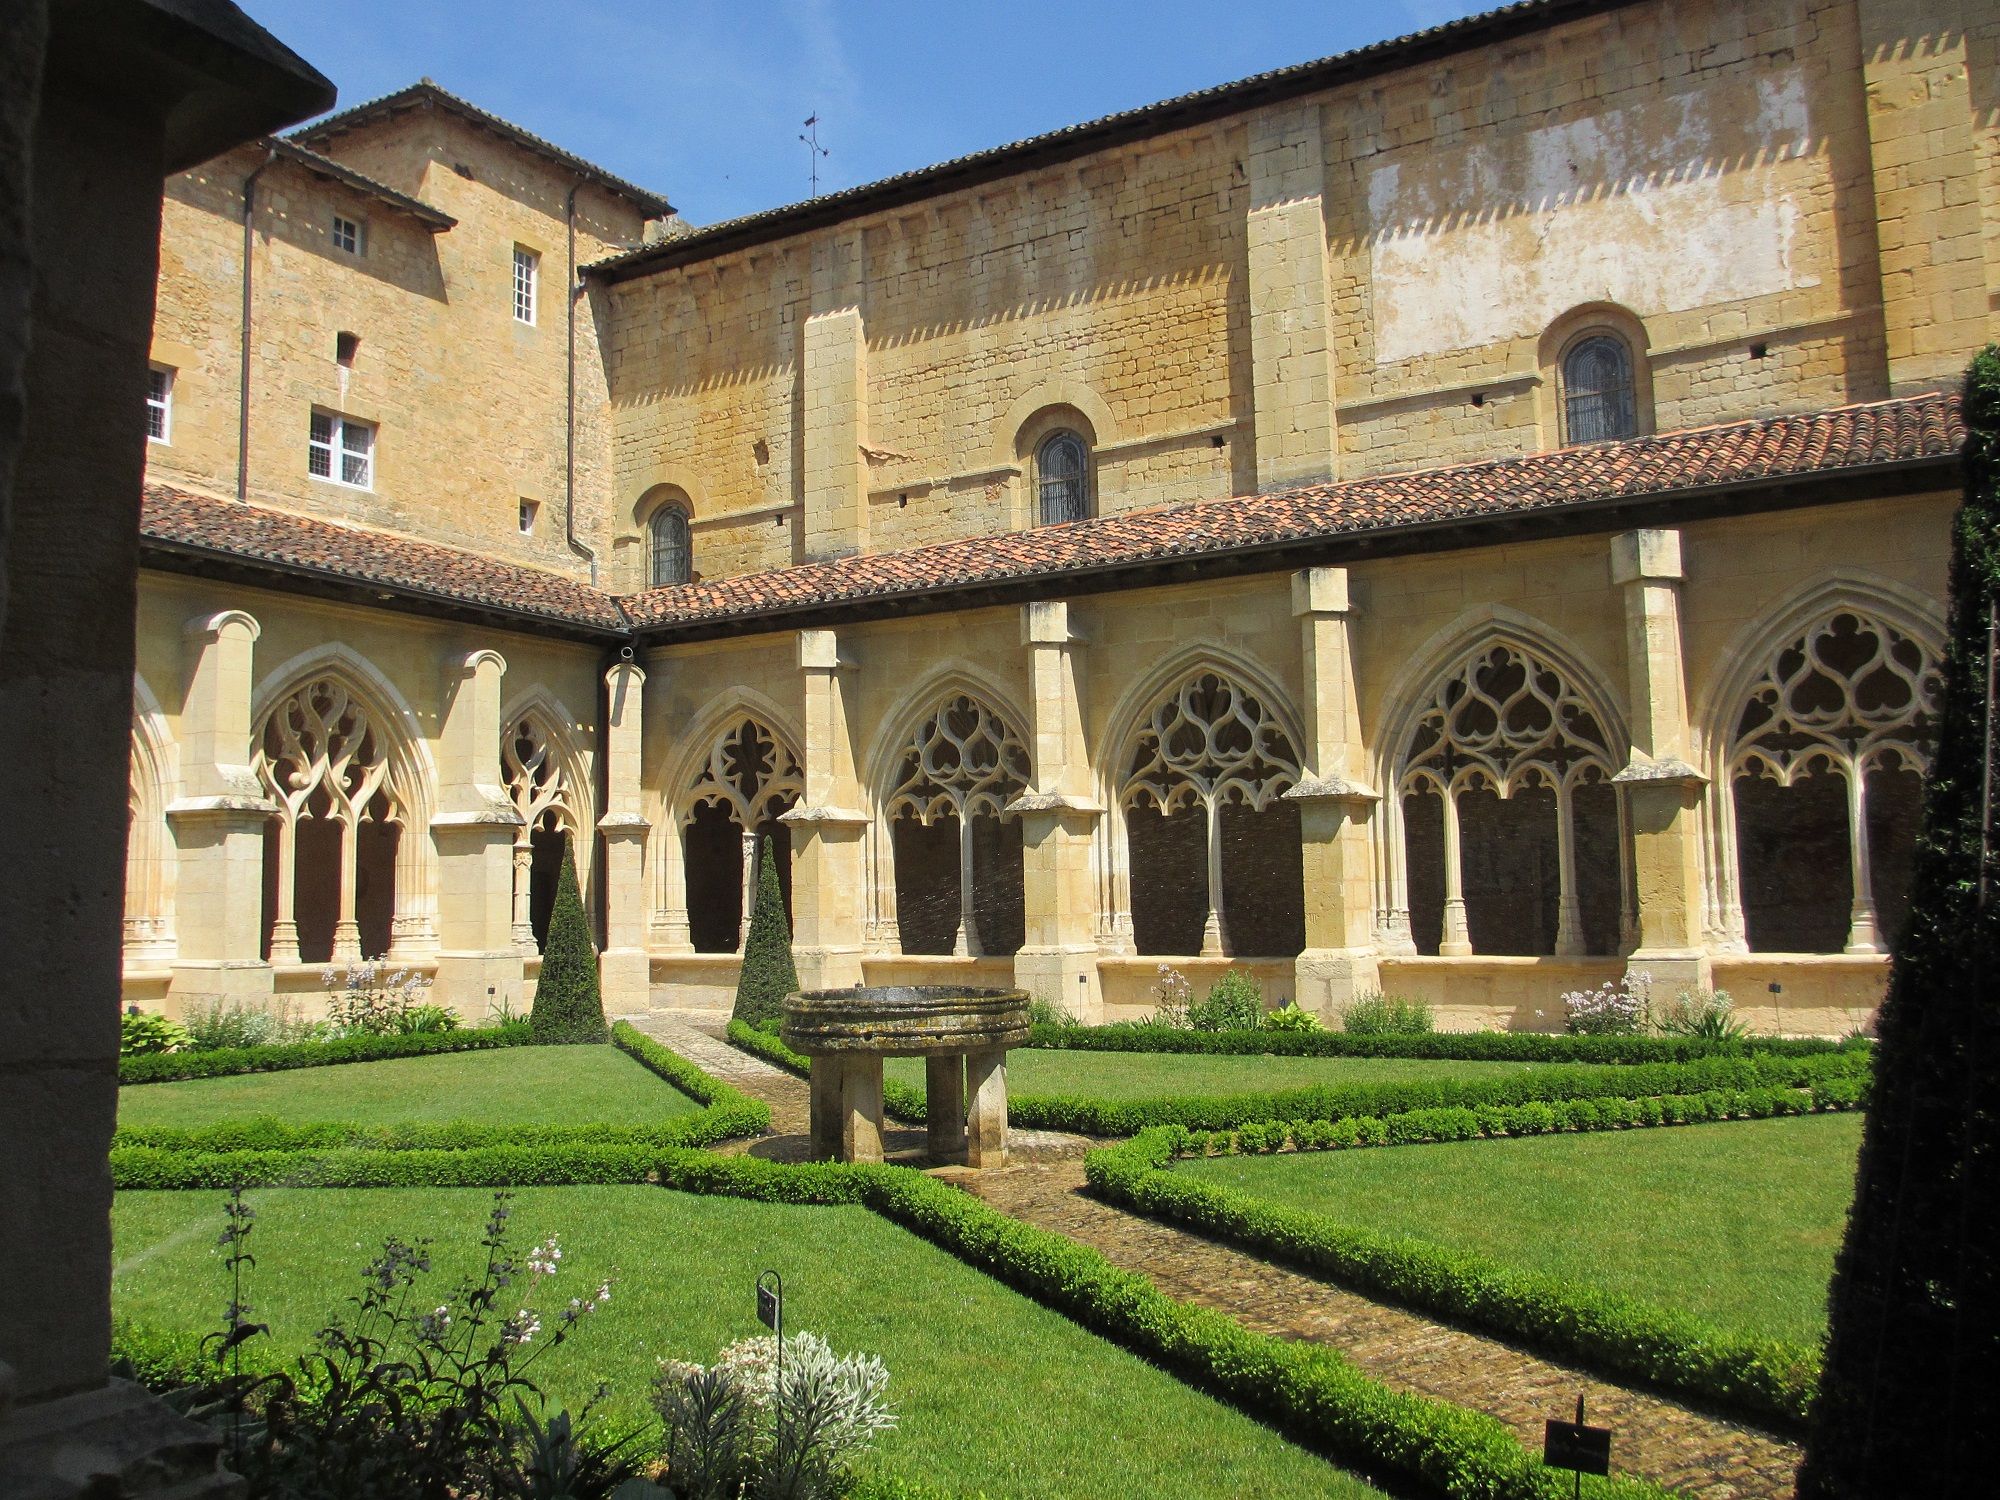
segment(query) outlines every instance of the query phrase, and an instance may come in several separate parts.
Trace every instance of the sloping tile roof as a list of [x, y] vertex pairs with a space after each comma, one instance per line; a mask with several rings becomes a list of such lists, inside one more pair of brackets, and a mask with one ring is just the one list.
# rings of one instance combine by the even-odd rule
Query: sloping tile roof
[[623, 598], [624, 609], [640, 628], [686, 624], [1036, 577], [1044, 578], [1198, 555], [1219, 555], [1331, 538], [1551, 511], [1589, 501], [1646, 496], [1947, 455], [1961, 448], [1965, 436], [1956, 396], [1933, 394], [1872, 404], [1691, 430], [1505, 460], [1379, 476], [1135, 512], [659, 589]]
[[157, 562], [167, 555], [206, 558], [340, 582], [399, 596], [554, 623], [603, 636], [693, 626], [753, 629], [760, 618], [877, 601], [886, 604], [963, 590], [1132, 569], [1177, 559], [1222, 561], [1291, 546], [1561, 513], [1589, 503], [1662, 497], [1953, 457], [1966, 438], [1957, 396], [1935, 393], [1871, 404], [1694, 429], [1525, 457], [1379, 476], [1154, 509], [616, 596], [551, 572], [401, 536], [344, 526], [155, 483], [145, 487], [141, 545]]
[[1518, 0], [1511, 4], [1339, 54], [1267, 72], [1077, 124], [837, 192], [710, 225], [685, 236], [611, 256], [583, 268], [585, 274], [616, 281], [674, 265], [682, 265], [1091, 154], [1124, 143], [1193, 127], [1259, 107], [1447, 56], [1634, 3], [1630, 0]]
[[654, 218], [674, 212], [666, 197], [646, 190], [444, 89], [427, 78], [415, 84], [308, 124], [291, 133], [290, 140], [321, 146], [344, 131], [387, 118], [407, 109], [436, 106], [490, 131], [627, 199]]
[[363, 174], [344, 164], [283, 137], [268, 137], [259, 144], [316, 174], [339, 182], [415, 219], [434, 233], [454, 228], [458, 221], [452, 216]]
[[207, 496], [156, 482], [144, 488], [140, 531], [143, 546], [189, 549], [380, 588], [388, 593], [444, 599], [499, 612], [618, 632], [629, 625], [614, 597], [557, 573], [496, 560], [455, 548], [386, 533], [344, 526], [255, 505]]

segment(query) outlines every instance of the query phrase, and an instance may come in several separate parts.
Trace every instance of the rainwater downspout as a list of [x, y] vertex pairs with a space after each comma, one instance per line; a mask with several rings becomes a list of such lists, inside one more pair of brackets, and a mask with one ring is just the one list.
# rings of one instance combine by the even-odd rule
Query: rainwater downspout
[[255, 191], [258, 180], [277, 158], [278, 151], [268, 147], [263, 160], [243, 181], [243, 227], [241, 337], [239, 383], [239, 449], [237, 483], [237, 499], [242, 502], [248, 499], [251, 384], [253, 281]]
[[572, 552], [588, 560], [590, 567], [590, 582], [594, 587], [598, 581], [598, 560], [595, 552], [578, 539], [575, 526], [576, 440], [576, 349], [575, 342], [577, 289], [576, 274], [576, 199], [582, 185], [579, 181], [569, 191], [566, 202], [567, 247], [565, 293], [566, 301], [566, 398], [565, 523], [567, 544]]

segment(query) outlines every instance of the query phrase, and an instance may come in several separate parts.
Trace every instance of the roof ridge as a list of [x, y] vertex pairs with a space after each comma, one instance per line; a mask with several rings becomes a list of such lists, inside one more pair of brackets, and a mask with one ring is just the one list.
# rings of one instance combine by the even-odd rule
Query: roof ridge
[[331, 134], [358, 127], [424, 100], [438, 102], [460, 115], [514, 139], [516, 143], [584, 175], [646, 209], [651, 217], [663, 217], [676, 212], [666, 196], [647, 190], [441, 86], [426, 75], [417, 82], [295, 128], [281, 139], [296, 143], [320, 140]]
[[349, 165], [286, 136], [263, 137], [262, 146], [298, 161], [310, 171], [322, 171], [374, 195], [435, 228], [446, 229], [457, 226], [457, 219], [437, 208], [361, 172]]

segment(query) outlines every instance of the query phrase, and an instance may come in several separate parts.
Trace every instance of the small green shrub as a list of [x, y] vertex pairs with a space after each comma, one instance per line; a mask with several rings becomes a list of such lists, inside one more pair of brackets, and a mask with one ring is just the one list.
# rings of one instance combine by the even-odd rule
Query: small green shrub
[[1256, 982], [1246, 971], [1230, 968], [1215, 982], [1204, 999], [1190, 1006], [1187, 1012], [1188, 1025], [1196, 1031], [1213, 1032], [1256, 1029], [1263, 1015], [1262, 995]]
[[535, 1040], [525, 1022], [510, 1025], [411, 1035], [361, 1035], [286, 1044], [123, 1057], [118, 1068], [121, 1086], [286, 1070], [531, 1044]]
[[1078, 1017], [1074, 1016], [1057, 1003], [1036, 995], [1030, 999], [1030, 1026], [1065, 1028], [1077, 1027], [1081, 1024]]
[[1283, 1006], [1265, 1013], [1259, 1023], [1260, 1029], [1267, 1031], [1292, 1032], [1316, 1032], [1321, 1029], [1317, 1016], [1300, 1008], [1295, 1000]]
[[125, 1013], [121, 1022], [120, 1057], [140, 1056], [178, 1052], [191, 1046], [190, 1034], [182, 1025], [162, 1015], [144, 1012]]
[[1346, 1007], [1341, 1019], [1343, 1031], [1350, 1035], [1419, 1035], [1434, 1032], [1434, 1020], [1431, 1007], [1423, 1002], [1401, 996], [1384, 994], [1379, 991], [1360, 995]]
[[762, 839], [756, 898], [746, 941], [731, 1018], [757, 1026], [781, 1018], [783, 999], [800, 988], [791, 950], [791, 938], [784, 910], [781, 884], [771, 841]]
[[1736, 1041], [1747, 1034], [1747, 1026], [1734, 1015], [1732, 997], [1724, 990], [1681, 990], [1674, 1000], [1663, 1002], [1654, 1008], [1653, 1021], [1657, 1030], [1666, 1035], [1684, 1036], [1717, 1042]]
[[596, 1043], [606, 1039], [597, 956], [578, 888], [572, 851], [566, 845], [547, 933], [538, 983], [528, 1023], [537, 1043]]
[[412, 1007], [399, 1018], [396, 1029], [398, 1034], [407, 1035], [440, 1034], [457, 1030], [461, 1024], [458, 1015], [447, 1007], [429, 1003]]

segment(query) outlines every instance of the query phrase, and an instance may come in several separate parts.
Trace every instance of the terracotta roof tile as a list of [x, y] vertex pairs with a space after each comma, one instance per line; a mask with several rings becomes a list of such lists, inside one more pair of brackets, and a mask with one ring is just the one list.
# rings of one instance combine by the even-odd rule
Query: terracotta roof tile
[[1670, 433], [1519, 458], [1386, 475], [1173, 506], [616, 596], [546, 570], [495, 560], [442, 545], [332, 523], [156, 484], [147, 485], [140, 532], [153, 549], [251, 563], [607, 633], [740, 622], [747, 629], [761, 616], [1152, 564], [1433, 526], [1553, 513], [1587, 502], [1656, 496], [1954, 455], [1966, 436], [1956, 396], [1930, 395]]
[[415, 594], [437, 596], [471, 606], [611, 631], [624, 631], [629, 625], [614, 597], [562, 575], [429, 542], [326, 522], [256, 505], [202, 495], [161, 483], [145, 486], [141, 519], [141, 542], [200, 551]]
[[1654, 495], [1952, 454], [1964, 443], [1957, 397], [1934, 394], [1867, 405], [1685, 431], [1498, 461], [1384, 475], [1104, 517], [648, 591], [622, 600], [627, 613], [641, 627], [702, 623], [785, 610], [1114, 567], [1442, 523], [1542, 512], [1593, 500]]

